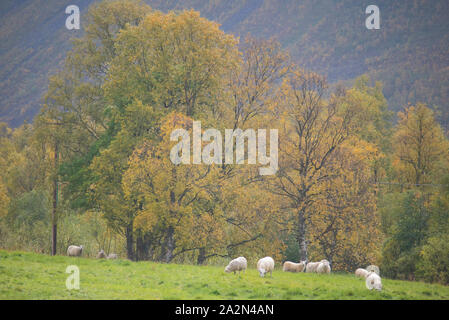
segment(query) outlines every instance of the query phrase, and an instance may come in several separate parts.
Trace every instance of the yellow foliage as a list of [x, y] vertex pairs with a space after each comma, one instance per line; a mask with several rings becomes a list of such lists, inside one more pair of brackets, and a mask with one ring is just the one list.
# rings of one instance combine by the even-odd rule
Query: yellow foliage
[[410, 106], [403, 111], [398, 113], [399, 120], [394, 137], [393, 142], [395, 153], [394, 152], [393, 165], [397, 172], [399, 177], [412, 184], [420, 184], [432, 182], [439, 172], [444, 173], [443, 169], [447, 167], [448, 152], [449, 148], [448, 143], [441, 128], [435, 121], [433, 111], [423, 104], [418, 104], [415, 106]]

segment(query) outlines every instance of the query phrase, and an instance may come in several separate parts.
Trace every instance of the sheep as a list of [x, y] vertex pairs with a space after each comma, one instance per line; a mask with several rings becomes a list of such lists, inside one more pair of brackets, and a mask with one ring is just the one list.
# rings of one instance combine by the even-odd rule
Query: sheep
[[366, 267], [366, 270], [369, 272], [374, 272], [378, 275], [380, 276], [380, 270], [378, 266], [374, 265], [368, 265], [370, 266]]
[[118, 255], [114, 253], [112, 253], [108, 255], [107, 258], [108, 259], [118, 259]]
[[301, 261], [300, 263], [296, 263], [288, 261], [285, 261], [283, 265], [283, 271], [286, 272], [303, 272], [305, 269], [306, 261]]
[[238, 270], [240, 276], [240, 272], [243, 271], [243, 272], [246, 270], [247, 266], [247, 262], [246, 258], [242, 257], [238, 257], [238, 258], [231, 260], [227, 266], [225, 267], [224, 271], [227, 273], [233, 272], [235, 275]]
[[272, 277], [272, 273], [274, 269], [274, 264], [275, 264], [274, 260], [270, 257], [264, 257], [257, 262], [257, 270], [258, 270], [261, 277], [264, 277], [266, 273], [270, 272], [270, 276]]
[[375, 289], [379, 291], [382, 290], [382, 285], [380, 276], [378, 275], [374, 272], [370, 272], [366, 278], [366, 287], [370, 290]]
[[83, 246], [82, 245], [78, 246], [80, 247], [72, 245], [68, 247], [67, 251], [67, 255], [70, 256], [81, 256], [83, 248]]
[[98, 259], [102, 259], [106, 258], [106, 255], [103, 249], [99, 252], [98, 251], [97, 258]]
[[305, 272], [307, 273], [311, 273], [316, 272], [317, 267], [318, 267], [321, 262], [310, 262], [308, 263], [307, 263]]
[[325, 260], [322, 260], [318, 265], [316, 268], [316, 272], [319, 273], [331, 273], [331, 269], [329, 261]]
[[356, 277], [366, 278], [370, 272], [366, 271], [368, 270], [362, 268], [358, 268], [355, 272]]

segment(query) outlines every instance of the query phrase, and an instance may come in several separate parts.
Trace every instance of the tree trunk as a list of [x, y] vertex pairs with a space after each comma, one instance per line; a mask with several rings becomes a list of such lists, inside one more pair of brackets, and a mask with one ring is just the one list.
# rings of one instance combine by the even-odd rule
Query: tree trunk
[[53, 256], [56, 255], [57, 251], [57, 226], [58, 225], [54, 224], [52, 226], [52, 254]]
[[144, 246], [142, 234], [139, 232], [136, 236], [136, 261], [143, 260], [144, 250]]
[[149, 245], [151, 241], [151, 238], [149, 234], [145, 233], [144, 233], [140, 231], [137, 236], [136, 243], [136, 259], [139, 260], [149, 260]]
[[307, 251], [306, 228], [306, 222], [304, 216], [304, 212], [300, 211], [299, 213], [298, 211], [298, 219], [297, 224], [296, 237], [299, 247], [299, 256], [301, 261], [306, 261], [308, 260]]
[[206, 260], [206, 252], [205, 248], [200, 248], [199, 250], [199, 254], [197, 258], [197, 264], [200, 265], [204, 264]]
[[134, 248], [133, 229], [133, 221], [131, 221], [128, 225], [125, 233], [126, 237], [127, 255], [128, 259], [133, 260], [135, 260]]
[[174, 237], [174, 231], [172, 227], [169, 227], [167, 231], [167, 232], [164, 243], [162, 252], [163, 254], [162, 261], [169, 263], [173, 258], [173, 253], [175, 248]]
[[54, 256], [57, 252], [57, 212], [58, 190], [58, 181], [57, 170], [59, 158], [58, 144], [56, 143], [55, 142], [54, 165], [55, 171], [53, 181], [53, 198], [52, 221], [52, 250], [51, 254]]

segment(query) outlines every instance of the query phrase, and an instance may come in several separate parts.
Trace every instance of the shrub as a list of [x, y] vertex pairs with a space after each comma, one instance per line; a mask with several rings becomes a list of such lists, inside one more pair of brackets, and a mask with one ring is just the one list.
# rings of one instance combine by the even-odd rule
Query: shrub
[[420, 255], [421, 259], [418, 264], [417, 269], [417, 278], [430, 282], [438, 282], [445, 285], [449, 284], [449, 235], [441, 235], [443, 236], [429, 238], [426, 244], [422, 248]]

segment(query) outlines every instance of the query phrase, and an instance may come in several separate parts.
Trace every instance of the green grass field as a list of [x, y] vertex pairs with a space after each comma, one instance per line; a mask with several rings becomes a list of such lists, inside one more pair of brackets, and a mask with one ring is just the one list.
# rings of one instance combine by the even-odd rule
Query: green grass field
[[[20, 252], [9, 252], [0, 250], [0, 299], [222, 299], [226, 300], [231, 299], [449, 299], [449, 287], [433, 284], [383, 279], [383, 292], [370, 291], [366, 289], [364, 281], [350, 274], [336, 274], [328, 275], [283, 273], [279, 265], [273, 274], [273, 278], [260, 278], [255, 268], [250, 268], [240, 278], [236, 275], [223, 273], [224, 267], [163, 264], [148, 262], [131, 262], [127, 260], [101, 260], [60, 256], [51, 256]], [[80, 290], [67, 290], [65, 285], [68, 275], [65, 271], [68, 265], [77, 265], [80, 270]]]

